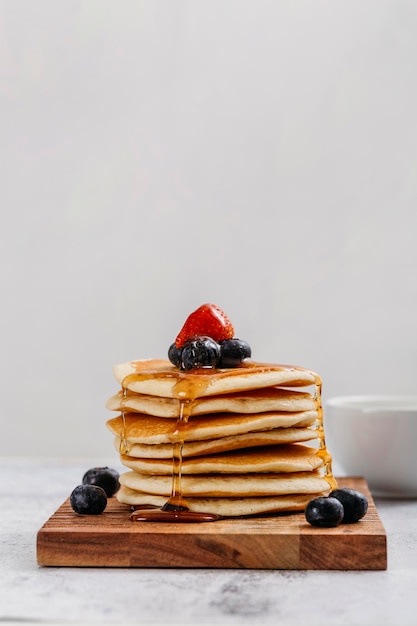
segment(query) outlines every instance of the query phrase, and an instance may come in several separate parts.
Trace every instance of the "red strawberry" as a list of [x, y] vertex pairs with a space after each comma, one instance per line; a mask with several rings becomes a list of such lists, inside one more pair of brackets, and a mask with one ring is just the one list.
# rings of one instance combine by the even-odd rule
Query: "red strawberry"
[[234, 329], [227, 315], [217, 306], [213, 304], [208, 303], [201, 306], [195, 311], [189, 315], [175, 341], [176, 348], [181, 348], [187, 340], [197, 336], [206, 336], [211, 337], [214, 341], [219, 342], [224, 340], [233, 338], [234, 334]]

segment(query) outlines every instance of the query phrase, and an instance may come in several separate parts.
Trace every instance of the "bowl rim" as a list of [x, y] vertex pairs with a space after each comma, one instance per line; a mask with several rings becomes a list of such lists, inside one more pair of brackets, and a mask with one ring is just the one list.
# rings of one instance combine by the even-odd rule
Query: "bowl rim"
[[373, 412], [390, 411], [413, 412], [417, 411], [417, 395], [405, 394], [363, 394], [361, 395], [355, 395], [335, 396], [324, 400], [324, 405], [328, 407], [341, 408], [353, 410], [360, 412]]

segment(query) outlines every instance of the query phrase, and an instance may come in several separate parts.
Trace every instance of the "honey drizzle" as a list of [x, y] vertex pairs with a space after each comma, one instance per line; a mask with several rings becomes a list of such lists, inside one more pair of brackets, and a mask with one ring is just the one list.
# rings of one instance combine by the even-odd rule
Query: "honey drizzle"
[[119, 447], [119, 453], [122, 455], [128, 454], [130, 450], [130, 447], [127, 441], [126, 434], [126, 420], [125, 401], [127, 397], [127, 388], [122, 388], [122, 409], [121, 413], [122, 419], [122, 430], [120, 442]]
[[176, 423], [176, 427], [172, 437], [173, 441], [173, 454], [171, 495], [165, 504], [160, 509], [142, 508], [134, 510], [129, 518], [133, 521], [187, 522], [206, 522], [219, 520], [220, 516], [212, 513], [190, 511], [186, 501], [183, 496], [182, 487], [182, 455], [184, 440], [181, 434], [183, 428], [188, 422], [197, 390], [195, 386], [186, 384], [187, 379], [183, 378], [178, 380], [175, 387], [175, 394], [178, 398], [179, 404], [179, 409]]
[[188, 507], [182, 495], [182, 489], [181, 485], [182, 475], [182, 457], [184, 441], [180, 436], [180, 428], [183, 422], [188, 423], [188, 416], [184, 409], [185, 409], [185, 402], [180, 400], [179, 416], [177, 420], [176, 430], [173, 432], [174, 439], [172, 447], [173, 449], [172, 485], [170, 498], [164, 506], [162, 510], [187, 510]]
[[[167, 379], [175, 379], [173, 395], [179, 402], [179, 408], [176, 426], [173, 436], [173, 458], [171, 494], [167, 501], [162, 508], [153, 507], [135, 508], [130, 517], [132, 521], [189, 522], [196, 522], [215, 521], [221, 517], [216, 514], [195, 512], [189, 510], [187, 503], [183, 496], [181, 483], [182, 477], [182, 455], [184, 440], [181, 436], [182, 428], [187, 424], [196, 398], [203, 395], [213, 376], [213, 369], [208, 376], [206, 367], [186, 374], [175, 369], [161, 372], [159, 369], [136, 372], [125, 377], [122, 383], [123, 399], [127, 398], [127, 386], [133, 382], [150, 380], [156, 377], [160, 380]], [[322, 394], [322, 380], [317, 374], [303, 368], [295, 366], [283, 366], [248, 362], [243, 364], [241, 368], [236, 369], [236, 375], [241, 374], [241, 370], [245, 367], [256, 368], [264, 371], [282, 369], [307, 372], [314, 378], [315, 392], [314, 396], [318, 416], [316, 422], [316, 428], [319, 445], [317, 455], [324, 460], [324, 477], [332, 490], [338, 487], [332, 472], [332, 460], [325, 444], [323, 421]], [[124, 408], [122, 412], [123, 427], [120, 448], [121, 454], [128, 454], [129, 448], [125, 430], [125, 413]], [[218, 378], [233, 375], [235, 370], [231, 369], [226, 371], [215, 371]], [[289, 386], [309, 386], [308, 382], [301, 380]]]
[[326, 447], [325, 440], [323, 418], [322, 395], [322, 379], [317, 375], [315, 375], [315, 399], [318, 416], [316, 422], [316, 429], [319, 443], [319, 447], [317, 454], [323, 461], [324, 473], [324, 477], [328, 483], [331, 491], [332, 490], [337, 488], [337, 483], [333, 475], [332, 466], [332, 458]]

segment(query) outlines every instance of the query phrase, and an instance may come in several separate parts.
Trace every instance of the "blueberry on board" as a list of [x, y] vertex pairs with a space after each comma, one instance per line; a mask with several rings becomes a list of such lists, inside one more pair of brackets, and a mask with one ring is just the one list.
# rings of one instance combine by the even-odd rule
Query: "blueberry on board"
[[119, 474], [116, 470], [106, 467], [95, 467], [88, 470], [84, 475], [82, 479], [82, 485], [95, 485], [101, 487], [105, 492], [107, 497], [113, 496], [118, 490], [120, 486], [119, 479]]
[[358, 491], [348, 488], [340, 488], [332, 491], [328, 496], [337, 499], [343, 504], [344, 512], [343, 523], [354, 523], [360, 520], [366, 513], [368, 509], [368, 501], [365, 495]]
[[105, 491], [101, 487], [94, 485], [78, 485], [72, 492], [70, 496], [70, 503], [73, 510], [77, 513], [83, 515], [96, 515], [100, 514], [105, 510], [107, 503], [107, 497]]
[[212, 367], [217, 368], [220, 355], [220, 345], [210, 337], [200, 336], [186, 342], [182, 348], [181, 363], [181, 369], [190, 370], [194, 368]]
[[177, 367], [181, 367], [181, 359], [182, 349], [176, 347], [175, 343], [172, 343], [168, 351], [168, 357], [171, 363]]
[[340, 500], [330, 497], [320, 496], [311, 500], [307, 505], [305, 509], [305, 518], [311, 525], [321, 527], [334, 527], [340, 524], [344, 515], [344, 509]]
[[251, 357], [251, 347], [246, 341], [236, 338], [234, 338], [225, 340], [220, 343], [220, 355], [219, 368], [230, 368], [239, 366], [242, 361]]

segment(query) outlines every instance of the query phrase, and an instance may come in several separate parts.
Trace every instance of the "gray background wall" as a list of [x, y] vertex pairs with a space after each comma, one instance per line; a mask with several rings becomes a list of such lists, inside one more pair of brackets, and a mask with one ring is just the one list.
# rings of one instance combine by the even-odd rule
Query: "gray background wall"
[[0, 260], [1, 283], [1, 455], [74, 456], [114, 455], [104, 402], [118, 389], [111, 374], [114, 363], [150, 356], [163, 357], [189, 312], [208, 300], [216, 303], [232, 317], [237, 335], [250, 341], [255, 359], [297, 364], [317, 370], [324, 379], [324, 397], [350, 393], [416, 393], [417, 133], [417, 6], [413, 1], [205, 0], [118, 0], [4, 0], [0, 3], [1, 201]]

